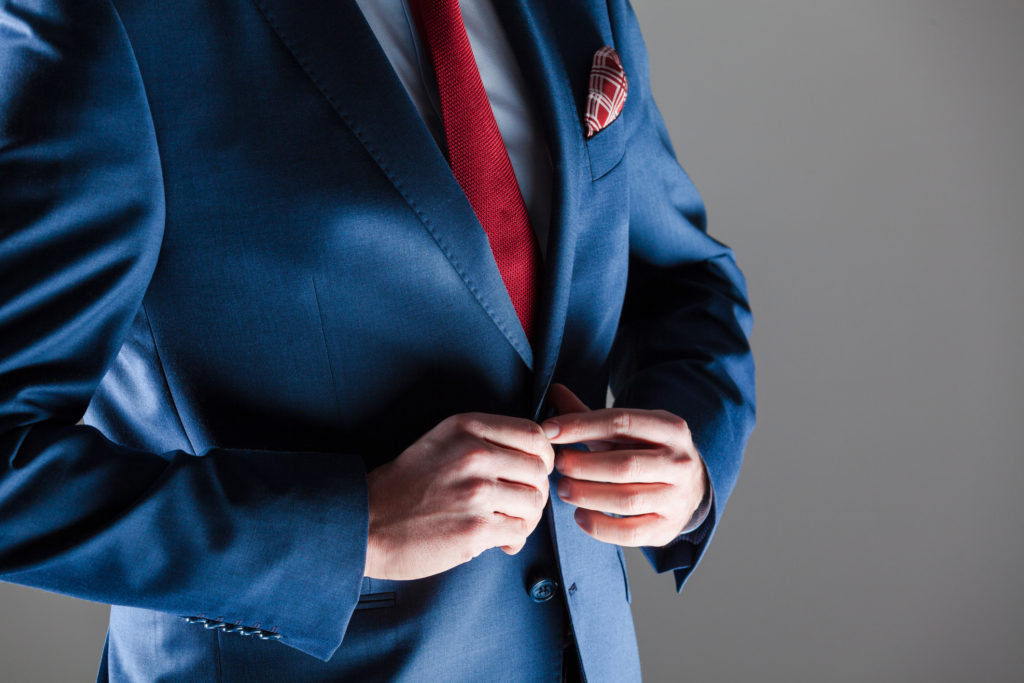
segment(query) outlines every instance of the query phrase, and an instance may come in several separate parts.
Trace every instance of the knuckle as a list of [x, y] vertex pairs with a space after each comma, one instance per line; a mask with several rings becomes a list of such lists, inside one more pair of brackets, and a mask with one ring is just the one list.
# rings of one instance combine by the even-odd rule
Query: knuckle
[[641, 456], [636, 453], [631, 453], [620, 460], [617, 466], [617, 474], [623, 479], [627, 481], [638, 481], [642, 467]]
[[643, 538], [644, 534], [641, 526], [633, 526], [628, 529], [627, 536], [628, 545], [635, 547], [643, 545]]
[[650, 457], [655, 458], [654, 462], [659, 466], [673, 466], [678, 467], [682, 465], [690, 459], [688, 455], [668, 446], [661, 446], [650, 451]]
[[617, 435], [625, 435], [629, 433], [632, 420], [631, 414], [628, 410], [622, 409], [614, 409], [610, 415], [612, 432]]
[[695, 473], [699, 473], [700, 469], [696, 460], [686, 453], [679, 453], [669, 450], [665, 452], [657, 454], [663, 462], [676, 476], [673, 482], [673, 484], [695, 478]]
[[532, 529], [530, 522], [528, 520], [521, 518], [515, 518], [516, 524], [516, 530], [519, 535], [524, 537], [529, 535]]
[[683, 418], [676, 416], [674, 421], [674, 425], [677, 435], [676, 443], [683, 447], [687, 447], [693, 443], [693, 436], [688, 422]]
[[536, 493], [536, 504], [539, 508], [546, 504], [549, 486], [547, 480], [544, 480], [539, 480], [531, 482], [526, 482]]
[[488, 453], [486, 449], [482, 444], [476, 443], [464, 445], [464, 449], [457, 461], [457, 465], [462, 473], [466, 473], [478, 470], [483, 465], [483, 461], [487, 458]]
[[431, 431], [423, 435], [413, 444], [403, 451], [402, 455], [418, 452], [424, 455], [431, 455], [442, 450], [444, 445], [444, 440], [438, 436], [436, 432]]
[[688, 426], [685, 420], [677, 414], [664, 409], [659, 409], [652, 411], [654, 414], [672, 425], [679, 430], [688, 430]]
[[528, 426], [523, 433], [522, 450], [537, 456], [542, 456], [553, 451], [551, 446], [547, 438], [539, 424], [532, 422], [528, 422]]
[[454, 414], [447, 417], [441, 421], [440, 425], [453, 430], [458, 430], [460, 427], [464, 418], [465, 414]]
[[547, 446], [549, 442], [543, 429], [539, 423], [531, 421], [528, 421], [528, 432], [537, 446]]
[[457, 419], [455, 425], [458, 431], [474, 434], [482, 434], [486, 429], [486, 423], [481, 413], [473, 412], [468, 413], [463, 413], [456, 416]]
[[543, 483], [546, 487], [546, 483], [548, 475], [548, 468], [546, 463], [542, 460], [538, 458], [532, 458], [532, 462], [531, 465], [534, 470], [533, 475], [536, 479], [538, 485]]
[[469, 481], [465, 487], [465, 500], [472, 506], [476, 507], [482, 505], [491, 499], [494, 483], [489, 480], [482, 478], [476, 478]]
[[491, 522], [490, 515], [486, 515], [482, 513], [474, 513], [466, 517], [465, 526], [465, 533], [471, 537], [486, 530], [487, 525]]
[[487, 515], [479, 514], [473, 516], [470, 521], [467, 533], [467, 538], [470, 549], [477, 553], [486, 548], [488, 539], [490, 535], [490, 528], [494, 521], [492, 515]]
[[550, 473], [554, 472], [556, 454], [553, 448], [549, 446], [544, 455], [544, 457], [539, 460], [538, 465], [540, 476], [546, 479]]
[[625, 499], [625, 506], [627, 510], [627, 514], [638, 514], [644, 512], [647, 499], [646, 495], [643, 492], [635, 491], [628, 494]]
[[465, 518], [461, 526], [458, 536], [461, 539], [458, 545], [460, 551], [469, 555], [464, 559], [471, 559], [482, 541], [486, 536], [487, 530], [487, 520], [481, 515], [473, 515]]

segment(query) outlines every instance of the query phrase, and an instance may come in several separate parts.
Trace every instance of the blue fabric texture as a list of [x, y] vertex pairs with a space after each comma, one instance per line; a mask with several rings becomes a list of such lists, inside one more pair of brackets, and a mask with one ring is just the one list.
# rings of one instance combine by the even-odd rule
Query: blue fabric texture
[[[172, 7], [152, 0], [7, 0], [0, 5], [0, 456], [0, 579], [114, 605], [99, 678], [109, 680], [558, 680], [569, 615], [587, 681], [639, 681], [640, 671], [621, 549], [586, 536], [556, 494], [525, 550], [512, 557], [495, 548], [444, 574], [406, 583], [363, 578], [368, 516], [366, 473], [388, 461], [448, 415], [473, 410], [542, 419], [551, 381], [565, 382], [589, 405], [603, 405], [609, 384], [619, 406], [668, 409], [686, 418], [710, 473], [715, 502], [704, 524], [665, 547], [642, 549], [656, 572], [673, 572], [679, 590], [707, 548], [734, 485], [754, 419], [754, 379], [746, 285], [729, 248], [707, 235], [702, 200], [679, 164], [651, 93], [646, 50], [628, 0], [502, 0], [495, 3], [544, 125], [553, 165], [552, 211], [536, 347], [528, 345], [478, 220], [353, 0], [183, 0]], [[621, 116], [591, 139], [584, 140], [582, 122], [591, 56], [603, 44], [617, 48], [631, 85]], [[556, 599], [537, 604], [527, 590], [537, 571], [559, 583]]]

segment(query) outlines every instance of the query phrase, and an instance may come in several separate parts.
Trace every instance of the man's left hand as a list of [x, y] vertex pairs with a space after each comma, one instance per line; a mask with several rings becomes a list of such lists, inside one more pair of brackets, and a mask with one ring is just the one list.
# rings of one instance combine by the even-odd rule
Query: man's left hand
[[[664, 546], [676, 539], [690, 520], [705, 494], [705, 465], [694, 444], [686, 420], [667, 411], [621, 408], [589, 409], [565, 384], [551, 384], [549, 397], [559, 414], [542, 422], [551, 444], [581, 443], [590, 450], [558, 449], [554, 466], [563, 475], [558, 484], [557, 495], [564, 501], [576, 506], [575, 519], [582, 529], [597, 540], [623, 546]], [[629, 516], [618, 518], [601, 513], [612, 513]]]

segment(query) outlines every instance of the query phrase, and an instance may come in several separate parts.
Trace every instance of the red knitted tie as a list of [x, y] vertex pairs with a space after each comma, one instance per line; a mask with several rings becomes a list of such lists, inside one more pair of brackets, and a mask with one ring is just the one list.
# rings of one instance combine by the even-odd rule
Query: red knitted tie
[[412, 9], [419, 31], [427, 46], [437, 78], [450, 165], [486, 233], [497, 265], [528, 339], [533, 340], [534, 301], [541, 273], [541, 254], [517, 181], [482, 82], [465, 28], [458, 0], [412, 0]]

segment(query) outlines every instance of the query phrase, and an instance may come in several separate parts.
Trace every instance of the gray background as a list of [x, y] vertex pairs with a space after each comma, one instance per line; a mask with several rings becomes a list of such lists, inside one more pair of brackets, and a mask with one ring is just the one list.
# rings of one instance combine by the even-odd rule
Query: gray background
[[[1017, 436], [1024, 405], [1024, 279], [1015, 265], [1024, 253], [1024, 3], [1019, 0], [902, 0], [738, 2], [634, 0], [652, 58], [653, 88], [681, 160], [707, 201], [712, 234], [733, 247], [748, 278], [756, 320], [753, 340], [759, 375], [759, 419], [739, 482], [711, 549], [681, 595], [675, 596], [669, 575], [655, 576], [639, 553], [628, 552], [642, 662], [649, 681], [900, 681], [1021, 680], [1024, 676], [1024, 585], [1022, 581], [1024, 455]], [[106, 607], [0, 584], [0, 656], [6, 681], [92, 680], [105, 630]]]

